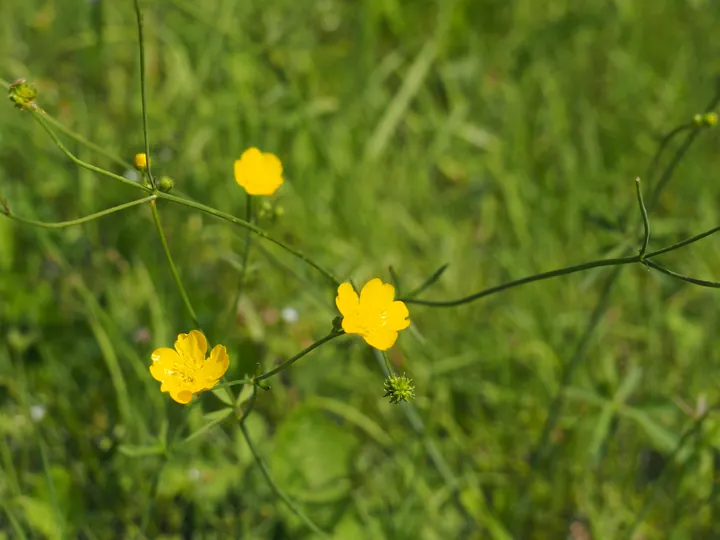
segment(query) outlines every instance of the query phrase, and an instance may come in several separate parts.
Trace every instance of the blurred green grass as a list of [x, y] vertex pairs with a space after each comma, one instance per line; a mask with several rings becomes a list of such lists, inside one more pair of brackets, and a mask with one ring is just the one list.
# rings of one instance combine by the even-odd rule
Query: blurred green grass
[[[278, 154], [288, 179], [276, 199], [286, 212], [267, 229], [306, 251], [339, 276], [358, 282], [396, 270], [406, 291], [416, 286], [443, 263], [451, 265], [427, 297], [454, 298], [503, 281], [616, 253], [634, 242], [597, 222], [613, 219], [634, 201], [633, 179], [644, 173], [661, 135], [691, 117], [710, 99], [720, 67], [720, 7], [710, 0], [641, 2], [497, 0], [411, 1], [165, 0], [146, 6], [150, 135], [156, 172], [174, 177], [178, 191], [240, 216], [245, 196], [232, 179], [232, 162], [250, 144]], [[717, 512], [718, 422], [711, 416], [657, 483], [658, 470], [692, 422], [691, 408], [717, 400], [717, 295], [632, 266], [623, 272], [567, 395], [567, 405], [552, 435], [552, 458], [532, 472], [527, 464], [568, 361], [609, 271], [599, 270], [519, 288], [454, 310], [411, 309], [412, 330], [404, 333], [390, 359], [416, 380], [417, 408], [429, 438], [418, 435], [403, 410], [382, 400], [382, 372], [372, 354], [356, 340], [336, 341], [304, 359], [262, 393], [248, 426], [279, 485], [322, 527], [336, 538], [622, 538], [651, 491], [653, 503], [636, 538], [715, 538], [720, 531], [712, 516]], [[151, 501], [151, 480], [161, 458], [127, 454], [155, 443], [166, 421], [178, 425], [182, 410], [161, 393], [147, 371], [150, 352], [190, 328], [146, 208], [137, 208], [64, 231], [42, 231], [0, 219], [0, 535], [14, 538], [96, 538], [133, 537]], [[143, 147], [133, 3], [5, 0], [0, 6], [0, 77], [35, 81], [41, 106], [67, 126], [127, 160]], [[248, 284], [236, 321], [226, 316], [238, 282], [244, 231], [179, 207], [160, 205], [171, 248], [204, 329], [229, 347], [232, 379], [287, 357], [329, 331], [335, 298], [320, 277], [269, 244], [253, 250]], [[228, 423], [183, 446], [165, 469], [150, 534], [154, 538], [304, 538], [310, 535], [270, 491], [237, 429]], [[128, 200], [135, 192], [70, 164], [29, 116], [5, 104], [0, 115], [0, 192], [18, 214], [48, 220], [70, 219]], [[717, 225], [720, 188], [712, 179], [719, 136], [708, 131], [695, 143], [651, 216], [654, 248]], [[713, 238], [664, 258], [677, 271], [716, 280], [720, 254]], [[105, 157], [67, 140], [75, 155], [121, 174], [126, 172]], [[427, 455], [429, 439], [452, 469], [459, 495]], [[206, 413], [221, 405], [209, 393], [201, 399]], [[199, 406], [191, 412], [191, 430], [204, 424]], [[282, 308], [298, 310], [298, 322], [283, 321]]]

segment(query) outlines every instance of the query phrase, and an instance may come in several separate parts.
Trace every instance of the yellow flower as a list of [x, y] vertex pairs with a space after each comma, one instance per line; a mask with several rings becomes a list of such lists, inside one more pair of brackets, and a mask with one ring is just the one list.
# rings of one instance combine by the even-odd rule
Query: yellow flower
[[402, 301], [394, 301], [395, 289], [391, 284], [384, 284], [380, 279], [376, 278], [369, 281], [363, 288], [359, 297], [350, 283], [343, 283], [339, 286], [336, 304], [343, 317], [342, 328], [347, 334], [359, 334], [370, 345], [380, 350], [386, 350], [393, 346], [397, 338], [399, 331], [408, 327], [410, 323], [408, 309]]
[[272, 195], [284, 181], [282, 176], [283, 170], [282, 164], [278, 157], [271, 153], [265, 153], [254, 147], [251, 147], [242, 153], [241, 157], [234, 162], [234, 173], [236, 182], [246, 190], [249, 195]]
[[141, 170], [145, 170], [147, 167], [147, 157], [145, 153], [139, 153], [134, 156], [134, 164], [137, 169]]
[[229, 365], [229, 359], [225, 346], [217, 345], [212, 349], [209, 358], [205, 358], [207, 347], [207, 341], [204, 335], [198, 330], [193, 330], [188, 334], [179, 334], [175, 344], [175, 349], [167, 348], [160, 348], [153, 351], [150, 369], [152, 377], [161, 382], [161, 392], [168, 392], [174, 401], [185, 404], [191, 401], [193, 394], [213, 388], [224, 375]]

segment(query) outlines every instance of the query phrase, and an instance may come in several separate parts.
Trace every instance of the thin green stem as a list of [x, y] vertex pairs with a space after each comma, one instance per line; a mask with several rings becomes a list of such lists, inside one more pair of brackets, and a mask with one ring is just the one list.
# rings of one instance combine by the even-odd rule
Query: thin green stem
[[439, 268], [423, 283], [418, 287], [406, 295], [405, 294], [406, 298], [411, 299], [417, 296], [436, 283], [440, 279], [442, 275], [448, 267], [448, 264], [444, 264]]
[[138, 32], [140, 64], [141, 97], [142, 105], [142, 115], [144, 140], [146, 159], [146, 169], [152, 188], [156, 190], [156, 183], [151, 170], [151, 161], [148, 128], [146, 93], [145, 66], [145, 54], [143, 28], [144, 26], [143, 17], [138, 0], [134, 0]]
[[600, 267], [615, 266], [625, 265], [640, 262], [640, 256], [627, 256], [629, 257], [603, 259], [580, 264], [560, 269], [542, 273], [515, 280], [489, 288], [459, 299], [444, 301], [437, 301], [413, 299], [400, 299], [406, 303], [436, 307], [452, 307], [468, 303], [499, 292], [505, 290], [529, 283], [548, 279], [560, 276]]
[[[290, 510], [303, 520], [308, 527], [314, 532], [326, 539], [328, 535], [323, 531], [307, 516], [298, 508], [284, 491], [276, 484], [269, 471], [265, 463], [256, 448], [245, 425], [245, 421], [254, 409], [257, 396], [257, 387], [254, 383], [251, 397], [249, 403], [242, 415], [238, 415], [238, 411], [236, 408], [235, 413], [239, 420], [238, 424], [252, 454], [257, 464], [266, 480], [273, 491], [287, 506]], [[230, 389], [229, 391], [232, 396], [232, 401], [235, 402], [234, 393]]]
[[8, 208], [7, 211], [0, 211], [0, 214], [4, 214], [9, 218], [17, 221], [23, 223], [43, 228], [63, 228], [82, 224], [126, 209], [131, 207], [136, 206], [152, 201], [156, 199], [155, 194], [150, 196], [123, 204], [79, 218], [71, 220], [58, 222], [45, 222], [21, 217], [16, 215]]
[[166, 257], [178, 289], [187, 310], [197, 330], [201, 328], [200, 324], [183, 285], [171, 254], [169, 248], [161, 223], [156, 203], [152, 203], [151, 206], [154, 220]]
[[[529, 283], [539, 281], [598, 267], [623, 265], [641, 262], [649, 263], [648, 259], [676, 250], [705, 238], [720, 231], [720, 226], [714, 228], [672, 245], [649, 253], [644, 253], [649, 235], [649, 223], [646, 229], [646, 239], [638, 256], [631, 256], [609, 259], [602, 259], [530, 276], [495, 286], [456, 300], [442, 301], [421, 300], [412, 298], [413, 292], [406, 298], [401, 298], [405, 303], [435, 307], [450, 307], [468, 303], [504, 290]], [[714, 286], [709, 284], [715, 283], [701, 280], [689, 281], [704, 286]], [[645, 220], [647, 215], [645, 210]], [[694, 278], [688, 278], [687, 281]]]
[[636, 178], [636, 194], [643, 221], [644, 233], [643, 243], [639, 251], [639, 255], [641, 259], [644, 257], [649, 242], [650, 228], [648, 214], [643, 198], [642, 191], [640, 185], [640, 178]]
[[[700, 133], [706, 128], [698, 126], [693, 126], [690, 132], [673, 156], [670, 162], [665, 169], [658, 183], [652, 193], [648, 207], [652, 209], [657, 203], [663, 190], [670, 180], [676, 168]], [[705, 109], [705, 112], [711, 112], [717, 107], [720, 102], [720, 77], [716, 81], [716, 90], [714, 95], [710, 102]]]
[[645, 259], [647, 259], [666, 253], [673, 251], [703, 239], [714, 234], [720, 230], [720, 226], [718, 226], [709, 230], [672, 245], [649, 253], [645, 255]]
[[324, 538], [328, 538], [328, 535], [323, 531], [307, 516], [298, 508], [284, 491], [276, 484], [269, 471], [263, 459], [260, 455], [252, 440], [245, 424], [242, 421], [239, 426], [243, 435], [254, 458], [263, 475], [273, 491], [286, 505], [291, 511], [295, 514], [315, 533]]
[[[132, 165], [118, 156], [87, 139], [76, 132], [65, 126], [53, 117], [46, 113], [45, 114], [45, 119], [56, 128], [71, 138], [83, 145], [106, 157], [117, 164], [125, 168], [132, 168]], [[0, 78], [0, 86], [7, 90], [10, 86], [10, 83]]]
[[46, 113], [45, 114], [46, 121], [75, 141], [81, 144], [112, 161], [116, 164], [127, 169], [132, 169], [133, 165], [116, 155], [87, 139], [69, 128], [65, 126], [53, 117]]
[[[233, 319], [242, 295], [244, 288], [252, 241], [251, 233], [251, 229], [246, 229], [245, 244], [242, 259], [242, 266], [240, 272], [238, 290], [231, 308]], [[246, 213], [245, 220], [252, 225], [253, 222], [252, 196], [246, 193]]]
[[189, 419], [191, 410], [200, 400], [194, 400], [189, 406], [185, 407], [183, 419], [177, 427], [173, 430], [173, 435], [163, 441], [165, 448], [160, 461], [155, 470], [151, 484], [151, 498], [142, 520], [141, 529], [144, 537], [154, 512], [157, 498], [159, 491], [160, 480], [165, 467], [170, 460], [173, 449]]
[[704, 280], [698, 279], [683, 275], [668, 269], [652, 261], [644, 261], [650, 267], [674, 278], [685, 281], [698, 286], [712, 288], [720, 288], [720, 283], [718, 282]]
[[675, 128], [663, 136], [650, 163], [645, 177], [647, 181], [652, 181], [661, 156], [667, 146], [676, 136], [689, 129], [695, 127], [695, 123], [686, 123]]
[[49, 125], [45, 117], [44, 111], [39, 111], [28, 109], [35, 118], [50, 136], [61, 151], [72, 161], [77, 165], [88, 170], [98, 173], [147, 192], [151, 192], [152, 190], [138, 183], [132, 181], [108, 171], [85, 162], [73, 155], [65, 146]]
[[236, 386], [241, 386], [249, 384], [253, 384], [254, 381], [252, 377], [245, 377], [245, 378], [237, 380], [219, 383], [212, 389], [230, 388]]
[[325, 343], [346, 333], [341, 330], [339, 331], [334, 331], [323, 338], [317, 341], [305, 349], [294, 356], [286, 360], [275, 368], [254, 378], [253, 381], [258, 382], [267, 379], [280, 372], [290, 367], [294, 363], [304, 356]]
[[388, 376], [391, 377], [395, 376], [395, 375], [394, 371], [390, 362], [386, 351], [382, 351], [382, 356], [384, 360], [385, 366], [387, 370]]
[[225, 220], [250, 230], [257, 235], [279, 246], [314, 268], [324, 276], [335, 286], [339, 286], [340, 282], [333, 274], [324, 268], [300, 251], [279, 240], [272, 237], [264, 231], [256, 226], [244, 220], [230, 214], [191, 200], [160, 192], [157, 197], [182, 205], [199, 210], [203, 212]]

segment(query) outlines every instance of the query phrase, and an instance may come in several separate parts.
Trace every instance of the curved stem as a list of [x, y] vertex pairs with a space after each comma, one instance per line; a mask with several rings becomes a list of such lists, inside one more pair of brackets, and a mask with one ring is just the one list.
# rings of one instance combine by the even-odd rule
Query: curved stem
[[413, 299], [399, 299], [406, 303], [413, 304], [436, 307], [452, 307], [468, 303], [501, 291], [529, 283], [543, 280], [574, 273], [594, 268], [612, 266], [618, 266], [640, 262], [640, 256], [629, 256], [620, 258], [603, 259], [538, 274], [512, 281], [483, 290], [468, 296], [459, 299], [446, 301], [437, 301]]
[[146, 97], [145, 64], [145, 55], [143, 31], [143, 17], [140, 9], [138, 0], [134, 0], [138, 32], [140, 67], [141, 97], [142, 105], [142, 112], [143, 128], [146, 162], [146, 171], [153, 190], [157, 188], [156, 183], [151, 170], [151, 161], [148, 130], [147, 110]]
[[201, 327], [195, 312], [191, 304], [188, 296], [181, 281], [176, 267], [173, 260], [161, 223], [156, 203], [153, 202], [151, 205], [154, 221], [164, 250], [166, 257], [178, 289], [187, 310], [195, 326], [195, 328], [200, 329]]
[[0, 210], [0, 214], [4, 214], [9, 218], [26, 224], [44, 228], [63, 228], [77, 225], [115, 213], [131, 207], [139, 205], [152, 201], [156, 199], [155, 194], [147, 197], [126, 203], [76, 219], [58, 222], [45, 222], [21, 217], [16, 215], [8, 209], [4, 212]]
[[674, 278], [685, 281], [698, 286], [712, 288], [720, 288], [720, 282], [709, 281], [698, 279], [683, 275], [668, 269], [652, 261], [644, 261], [650, 267]]
[[257, 235], [279, 246], [292, 254], [314, 268], [324, 276], [335, 286], [339, 286], [340, 282], [332, 273], [325, 269], [300, 251], [279, 240], [272, 237], [263, 230], [256, 226], [244, 220], [206, 205], [187, 199], [165, 193], [159, 192], [157, 197], [182, 205], [193, 208], [248, 229]]
[[35, 118], [50, 136], [61, 151], [72, 161], [77, 165], [88, 170], [107, 176], [116, 180], [147, 192], [151, 192], [152, 190], [138, 183], [132, 181], [108, 171], [85, 162], [73, 155], [64, 145], [59, 138], [51, 128], [46, 120], [44, 111], [38, 111], [29, 109], [34, 118]]
[[317, 341], [299, 353], [285, 361], [275, 368], [254, 378], [252, 382], [257, 382], [268, 378], [286, 369], [298, 360], [323, 344], [335, 338], [345, 334], [345, 332], [341, 330], [342, 331], [334, 331], [323, 338]]

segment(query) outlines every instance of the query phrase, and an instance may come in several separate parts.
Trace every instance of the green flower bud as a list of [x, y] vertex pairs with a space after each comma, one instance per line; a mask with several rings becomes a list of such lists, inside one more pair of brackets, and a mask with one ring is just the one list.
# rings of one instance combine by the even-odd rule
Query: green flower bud
[[174, 186], [174, 182], [170, 177], [166, 176], [162, 176], [159, 181], [158, 187], [161, 192], [167, 193], [171, 191]]
[[343, 318], [342, 316], [338, 316], [333, 319], [332, 324], [332, 331], [335, 333], [339, 333], [342, 329], [342, 324]]
[[16, 108], [23, 110], [29, 108], [37, 108], [34, 102], [37, 96], [37, 91], [34, 86], [30, 85], [23, 79], [19, 79], [10, 85], [9, 90], [8, 97], [14, 104]]
[[703, 124], [703, 115], [698, 113], [693, 116], [692, 121], [696, 126], [702, 126]]
[[709, 112], [703, 115], [703, 122], [705, 126], [710, 127], [715, 127], [718, 123], [718, 114], [714, 112]]
[[390, 403], [398, 404], [402, 401], [408, 402], [415, 397], [414, 390], [414, 386], [411, 384], [412, 380], [408, 378], [404, 374], [401, 376], [391, 376], [386, 379], [384, 383], [384, 387], [385, 393], [383, 397], [390, 397]]

